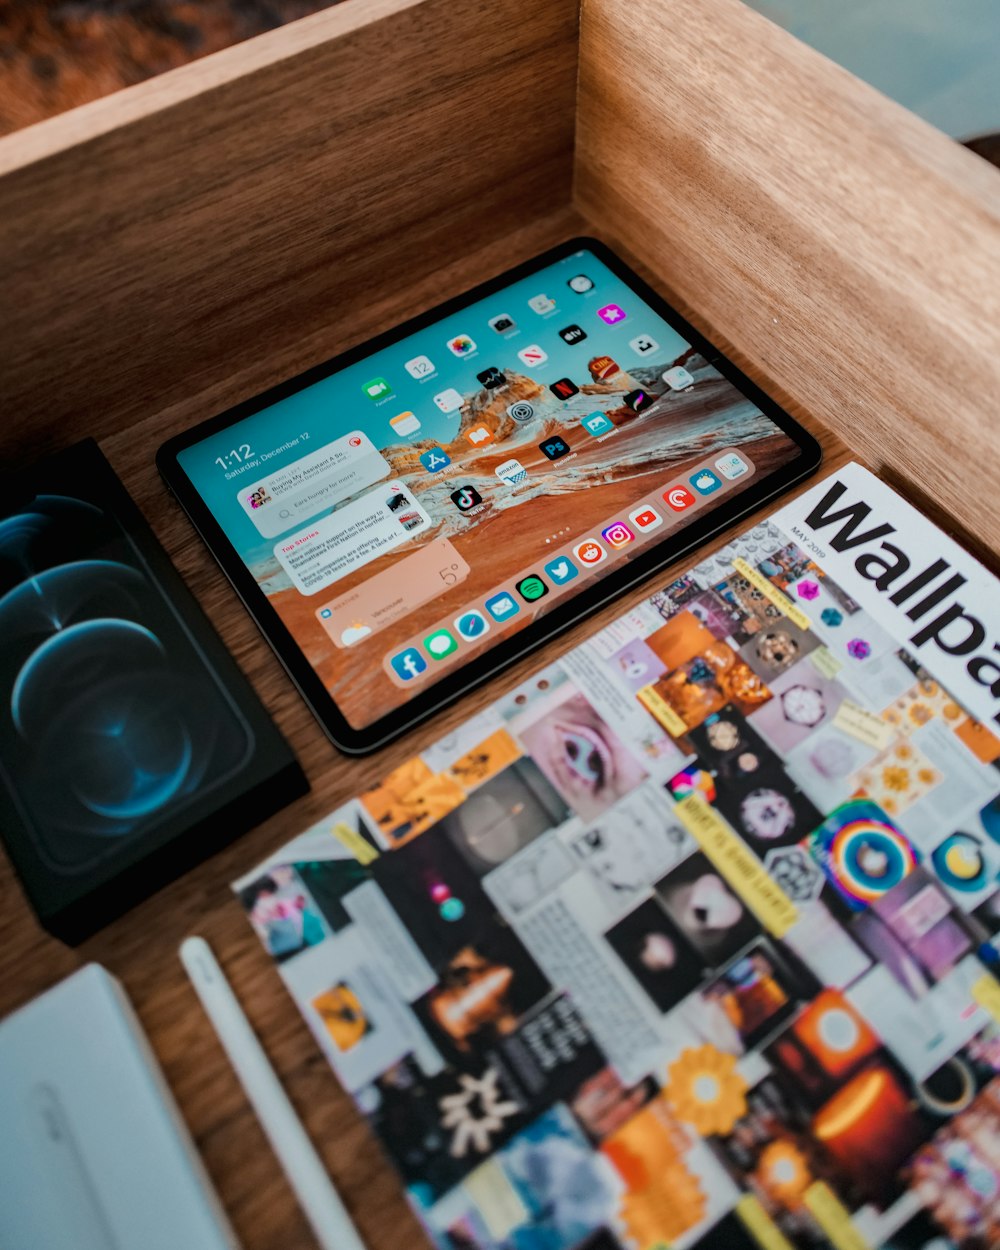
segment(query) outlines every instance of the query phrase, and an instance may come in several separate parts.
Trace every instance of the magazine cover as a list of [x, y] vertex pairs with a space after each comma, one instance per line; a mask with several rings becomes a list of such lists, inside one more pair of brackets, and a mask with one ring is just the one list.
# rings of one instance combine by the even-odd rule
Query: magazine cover
[[864, 468], [847, 465], [279, 850], [233, 887], [338, 1077], [389, 1154], [431, 1239], [443, 1250], [784, 1250], [799, 1247], [984, 1250], [1000, 1245], [1000, 641], [1000, 587], [986, 570]]

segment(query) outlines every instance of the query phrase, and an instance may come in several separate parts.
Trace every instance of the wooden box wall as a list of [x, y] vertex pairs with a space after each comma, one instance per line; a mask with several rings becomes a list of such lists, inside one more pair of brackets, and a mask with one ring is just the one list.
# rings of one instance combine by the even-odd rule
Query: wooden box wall
[[[397, 1182], [326, 1065], [227, 887], [241, 871], [498, 694], [496, 681], [370, 760], [347, 760], [334, 753], [154, 471], [153, 450], [170, 434], [576, 233], [598, 233], [621, 252], [817, 432], [833, 468], [854, 450], [990, 557], [1000, 544], [996, 414], [1000, 408], [1000, 174], [734, 0], [582, 0], [399, 0], [352, 1], [0, 141], [0, 455], [13, 464], [94, 433], [302, 760], [313, 792], [71, 953], [41, 932], [0, 860], [0, 1015], [91, 958], [124, 980], [246, 1250], [315, 1244], [183, 975], [175, 950], [186, 932], [202, 931], [214, 945], [369, 1246], [424, 1245]], [[513, 683], [648, 593], [641, 587], [498, 679]]]

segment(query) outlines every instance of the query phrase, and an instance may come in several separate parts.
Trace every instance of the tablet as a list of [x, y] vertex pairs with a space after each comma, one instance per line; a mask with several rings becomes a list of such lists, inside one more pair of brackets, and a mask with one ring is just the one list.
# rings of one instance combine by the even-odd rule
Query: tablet
[[596, 239], [575, 239], [174, 438], [158, 452], [157, 465], [333, 742], [347, 753], [363, 753], [387, 742], [611, 598], [817, 468], [822, 454], [816, 441]]

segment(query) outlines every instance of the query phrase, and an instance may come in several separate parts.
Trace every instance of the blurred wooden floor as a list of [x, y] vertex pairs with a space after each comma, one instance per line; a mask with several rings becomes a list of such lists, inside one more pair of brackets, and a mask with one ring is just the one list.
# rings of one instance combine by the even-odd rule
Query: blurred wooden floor
[[0, 0], [0, 135], [6, 134], [186, 63], [326, 7], [332, 0]]

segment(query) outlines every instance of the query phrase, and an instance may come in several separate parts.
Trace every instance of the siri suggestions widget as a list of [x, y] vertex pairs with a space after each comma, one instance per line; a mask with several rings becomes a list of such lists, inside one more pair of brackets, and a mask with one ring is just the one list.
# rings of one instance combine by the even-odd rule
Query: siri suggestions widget
[[402, 649], [384, 656], [383, 669], [398, 686], [415, 685], [434, 678], [453, 665], [462, 663], [487, 634], [509, 624], [508, 634], [520, 628], [557, 601], [584, 588], [589, 574], [600, 566], [601, 575], [644, 546], [654, 532], [659, 540], [663, 527], [681, 528], [698, 509], [715, 507], [721, 495], [756, 472], [746, 453], [729, 448], [708, 464], [689, 466], [674, 478], [661, 484], [649, 498], [639, 500], [625, 515], [612, 518], [591, 533], [576, 537], [564, 550], [555, 552], [542, 565], [525, 569], [475, 603], [469, 603], [437, 623], [431, 631], [410, 640]]

